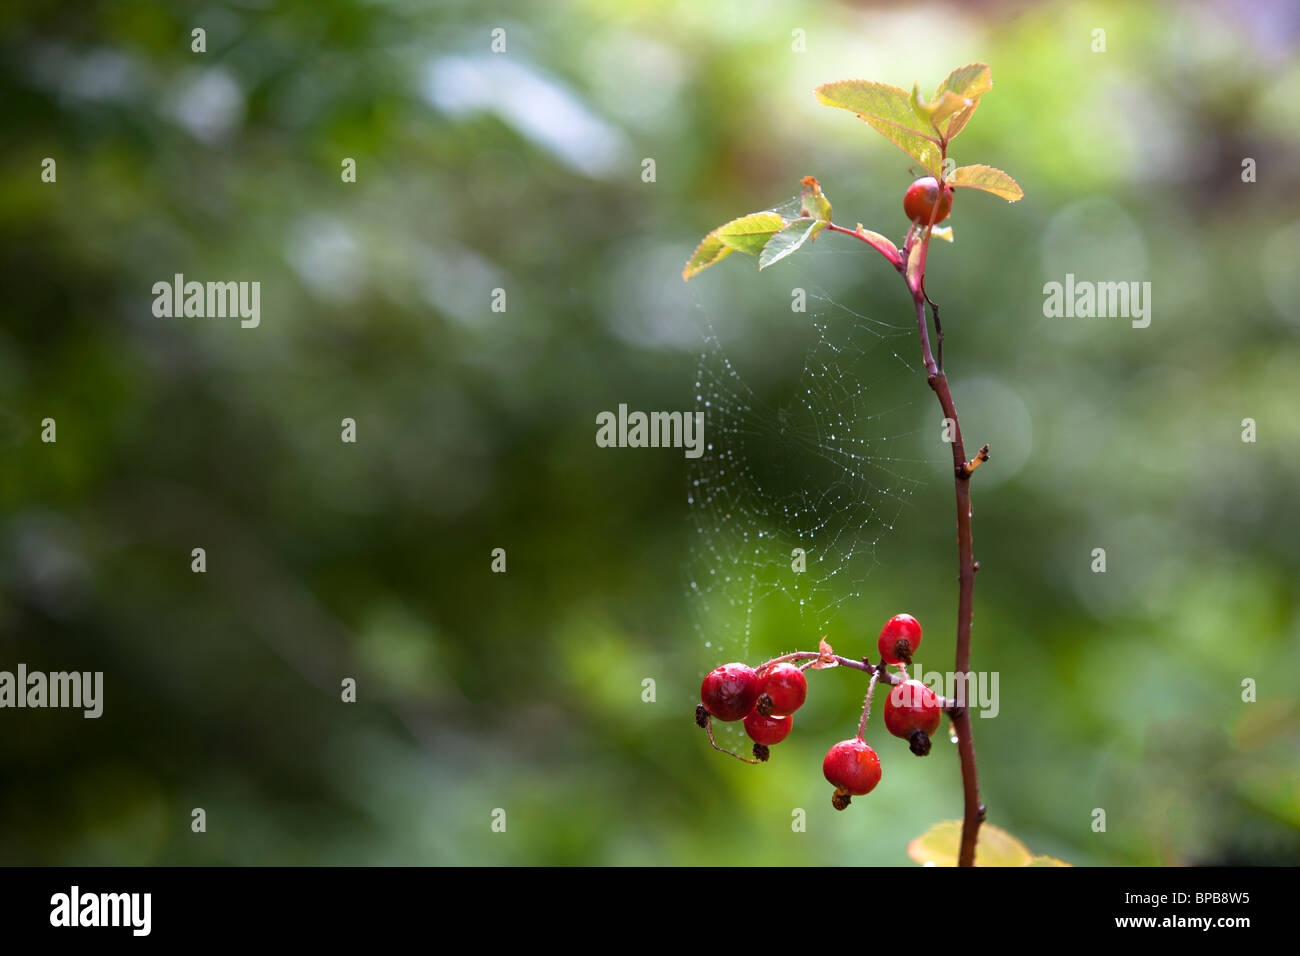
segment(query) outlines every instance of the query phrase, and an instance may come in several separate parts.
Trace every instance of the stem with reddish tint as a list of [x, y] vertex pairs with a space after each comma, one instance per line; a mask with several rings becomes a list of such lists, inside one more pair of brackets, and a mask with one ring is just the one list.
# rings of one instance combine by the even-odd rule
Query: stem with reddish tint
[[[972, 629], [974, 580], [978, 566], [974, 559], [971, 525], [970, 475], [989, 456], [986, 444], [973, 461], [967, 461], [957, 412], [945, 373], [935, 361], [931, 350], [925, 311], [927, 298], [924, 288], [925, 260], [928, 250], [929, 230], [922, 235], [917, 269], [904, 271], [913, 298], [928, 384], [938, 397], [944, 418], [953, 422], [952, 450], [954, 469], [959, 567], [959, 598], [955, 663], [956, 680], [961, 682], [958, 700], [963, 705], [950, 712], [956, 734], [963, 783], [964, 811], [958, 866], [973, 866], [980, 825], [986, 815], [979, 793], [967, 681], [970, 670], [970, 642]], [[909, 235], [910, 241], [905, 245], [904, 262], [910, 261], [914, 236]]]

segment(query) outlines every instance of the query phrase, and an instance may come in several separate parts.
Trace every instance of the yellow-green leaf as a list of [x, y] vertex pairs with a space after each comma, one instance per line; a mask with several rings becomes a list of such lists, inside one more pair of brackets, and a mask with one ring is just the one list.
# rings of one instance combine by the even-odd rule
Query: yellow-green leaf
[[941, 130], [946, 140], [951, 141], [964, 127], [977, 107], [980, 96], [992, 88], [991, 70], [986, 63], [973, 63], [953, 70], [937, 89], [935, 96], [936, 101], [944, 91], [948, 91], [969, 101], [969, 105], [954, 112], [946, 128]]
[[1059, 859], [1044, 855], [1033, 856], [1031, 861], [1026, 865], [1032, 867], [1069, 867], [1072, 865]]
[[949, 90], [941, 88], [934, 100], [927, 103], [921, 99], [919, 84], [915, 84], [911, 96], [910, 103], [913, 113], [923, 126], [932, 127], [936, 133], [942, 135], [941, 123], [955, 113], [973, 105], [972, 101]]
[[941, 176], [941, 154], [937, 140], [913, 111], [910, 96], [905, 90], [886, 84], [863, 80], [846, 80], [825, 84], [817, 88], [816, 95], [820, 103], [852, 111], [905, 152], [936, 177]]
[[772, 212], [761, 212], [748, 215], [731, 221], [712, 232], [723, 244], [732, 249], [752, 255], [758, 255], [771, 237], [785, 227], [785, 222], [779, 214]]
[[931, 123], [941, 130], [940, 124], [951, 116], [968, 108], [973, 108], [975, 101], [955, 94], [950, 91], [944, 91], [931, 105], [930, 109], [931, 115]]
[[695, 275], [720, 261], [734, 251], [738, 251], [758, 256], [771, 238], [785, 227], [785, 220], [776, 212], [761, 212], [751, 214], [731, 221], [710, 232], [699, 244], [683, 270], [683, 279], [688, 280]]
[[762, 250], [759, 257], [759, 268], [762, 270], [796, 251], [808, 240], [815, 237], [825, 225], [824, 221], [810, 217], [804, 217], [792, 221], [769, 240]]
[[682, 274], [684, 280], [688, 280], [695, 275], [731, 254], [733, 250], [725, 245], [714, 233], [710, 233], [700, 243], [686, 265]]
[[[956, 866], [958, 861], [962, 823], [958, 821], [946, 821], [934, 825], [924, 834], [909, 843], [907, 852], [910, 858], [922, 865]], [[975, 862], [978, 867], [1019, 867], [1028, 865], [1034, 860], [1028, 849], [1018, 840], [1005, 831], [988, 824], [980, 826]]]
[[968, 99], [975, 99], [992, 88], [991, 69], [986, 63], [975, 62], [955, 69], [939, 84], [935, 94], [936, 100], [946, 90]]
[[956, 168], [946, 180], [949, 185], [976, 188], [986, 191], [1012, 202], [1023, 198], [1024, 193], [1012, 177], [1001, 170], [989, 166], [976, 164]]
[[909, 105], [912, 110], [913, 114], [923, 126], [931, 124], [932, 118], [931, 109], [928, 103], [921, 98], [919, 88], [919, 84], [915, 84], [909, 100]]

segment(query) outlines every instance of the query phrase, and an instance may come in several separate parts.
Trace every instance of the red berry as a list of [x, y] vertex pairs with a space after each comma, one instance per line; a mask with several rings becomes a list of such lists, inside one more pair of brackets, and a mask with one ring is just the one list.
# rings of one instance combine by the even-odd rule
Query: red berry
[[752, 740], [759, 744], [770, 746], [781, 742], [787, 737], [792, 727], [793, 721], [790, 716], [763, 716], [756, 710], [744, 717], [744, 728]]
[[907, 614], [898, 614], [888, 620], [882, 629], [878, 642], [878, 649], [882, 660], [888, 664], [911, 663], [911, 659], [921, 641], [922, 634], [921, 627], [915, 618]]
[[[923, 225], [930, 224], [931, 213], [934, 212], [934, 224], [939, 223], [948, 217], [952, 203], [952, 189], [945, 184], [941, 189], [935, 177], [923, 177], [918, 179], [907, 189], [904, 199], [904, 210], [909, 219], [914, 222], [918, 221]], [[938, 212], [934, 211], [937, 202]]]
[[831, 747], [823, 761], [823, 771], [827, 780], [841, 790], [851, 795], [866, 795], [879, 783], [881, 772], [879, 760], [874, 750], [861, 739], [853, 738], [838, 743]]
[[889, 732], [895, 736], [909, 741], [913, 752], [920, 756], [928, 754], [930, 747], [930, 739], [938, 728], [942, 718], [942, 710], [937, 697], [928, 687], [916, 680], [908, 680], [895, 685], [886, 698], [884, 706], [884, 721]]
[[705, 676], [701, 688], [701, 701], [708, 711], [719, 720], [732, 721], [741, 719], [752, 711], [759, 693], [759, 680], [755, 670], [742, 663], [729, 663], [716, 668]]
[[807, 681], [805, 675], [798, 667], [788, 663], [779, 663], [762, 674], [759, 693], [768, 695], [771, 700], [770, 714], [774, 716], [788, 716], [795, 712], [805, 701], [807, 694]]

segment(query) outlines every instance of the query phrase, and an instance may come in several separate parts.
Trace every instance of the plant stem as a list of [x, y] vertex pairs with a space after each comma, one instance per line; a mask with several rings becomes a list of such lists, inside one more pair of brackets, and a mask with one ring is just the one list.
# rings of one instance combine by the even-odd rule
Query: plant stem
[[[887, 665], [883, 663], [872, 665], [866, 656], [860, 660], [854, 660], [838, 655], [832, 655], [835, 666], [846, 667], [864, 672], [870, 676], [873, 686], [875, 682], [883, 683], [891, 688], [908, 680], [905, 668], [900, 665], [900, 673], [896, 674], [889, 672]], [[782, 655], [764, 662], [754, 669], [760, 673], [765, 669], [775, 664], [802, 660], [812, 662], [822, 657], [819, 651], [797, 651]], [[935, 698], [942, 710], [950, 716], [959, 713], [966, 708], [966, 701], [947, 698], [936, 692]]]
[[[959, 706], [950, 716], [957, 734], [964, 795], [964, 813], [958, 866], [974, 866], [979, 827], [986, 812], [980, 800], [969, 706], [970, 643], [973, 620], [973, 597], [975, 573], [978, 567], [974, 559], [971, 527], [970, 476], [980, 462], [987, 460], [987, 445], [971, 463], [966, 460], [957, 410], [950, 391], [946, 375], [936, 364], [931, 350], [925, 312], [927, 298], [924, 288], [925, 257], [928, 250], [928, 231], [921, 240], [919, 269], [911, 275], [905, 274], [914, 302], [928, 384], [937, 396], [945, 418], [953, 422], [952, 450], [954, 469], [959, 567], [959, 596], [955, 666]], [[907, 262], [911, 251], [910, 243], [903, 257]]]
[[865, 732], [866, 725], [869, 718], [872, 698], [880, 672], [877, 670], [870, 678], [866, 694], [862, 713], [857, 732], [857, 740], [861, 741]]
[[[914, 302], [923, 362], [928, 384], [937, 396], [945, 418], [953, 422], [952, 450], [954, 470], [959, 568], [959, 595], [955, 665], [958, 701], [945, 703], [944, 710], [950, 714], [957, 736], [964, 795], [964, 813], [958, 866], [973, 866], [980, 825], [986, 814], [980, 798], [969, 704], [970, 642], [972, 629], [974, 580], [979, 566], [974, 558], [971, 525], [970, 476], [988, 457], [988, 445], [983, 446], [972, 461], [966, 459], [958, 415], [942, 363], [943, 334], [937, 306], [928, 296], [924, 288], [927, 255], [937, 203], [927, 224], [912, 223], [901, 251], [862, 228], [851, 230], [828, 222], [828, 229], [860, 239], [880, 252], [903, 276]], [[926, 316], [927, 302], [933, 312], [939, 355], [937, 363], [932, 350]], [[891, 679], [881, 672], [882, 680]], [[946, 157], [946, 141], [942, 151]]]

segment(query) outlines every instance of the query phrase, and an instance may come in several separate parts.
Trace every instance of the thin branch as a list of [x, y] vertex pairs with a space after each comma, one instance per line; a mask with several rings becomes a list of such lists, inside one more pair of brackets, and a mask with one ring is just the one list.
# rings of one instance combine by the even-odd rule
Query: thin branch
[[[786, 654], [769, 660], [759, 665], [755, 670], [761, 673], [765, 669], [776, 664], [789, 661], [813, 659], [812, 664], [823, 655], [817, 651], [801, 651]], [[847, 658], [840, 655], [831, 655], [836, 665], [864, 671], [873, 672], [874, 668], [865, 658], [859, 661]]]
[[[909, 231], [902, 250], [900, 270], [913, 298], [923, 362], [928, 383], [938, 399], [945, 418], [953, 422], [953, 439], [951, 443], [954, 466], [959, 568], [959, 595], [955, 669], [959, 679], [965, 681], [970, 669], [970, 643], [973, 620], [973, 598], [974, 580], [978, 565], [973, 556], [969, 478], [976, 468], [989, 457], [986, 445], [972, 462], [966, 460], [958, 415], [941, 362], [936, 361], [931, 346], [926, 310], [927, 303], [935, 316], [937, 341], [942, 345], [942, 331], [937, 308], [925, 292], [924, 283], [931, 231], [938, 203], [931, 211], [931, 222], [923, 227], [915, 222]], [[964, 813], [959, 859], [959, 866], [973, 866], [979, 827], [985, 817], [985, 808], [980, 800], [970, 712], [965, 706], [955, 707], [949, 704], [944, 707], [950, 715], [957, 735], [964, 794]], [[862, 239], [866, 238], [848, 230], [839, 229]]]
[[[932, 365], [932, 359], [927, 363], [928, 383], [938, 398], [945, 418], [953, 421], [953, 439], [951, 445], [954, 464], [959, 563], [959, 597], [955, 669], [958, 679], [964, 680], [970, 669], [970, 643], [973, 620], [973, 592], [976, 569], [973, 554], [969, 478], [979, 461], [987, 460], [987, 449], [982, 449], [976, 463], [968, 469], [958, 415], [945, 374]], [[963, 783], [964, 814], [958, 866], [973, 866], [979, 827], [986, 813], [980, 799], [971, 721], [968, 709], [962, 708], [951, 717], [957, 736]], [[924, 357], [930, 358], [929, 342], [924, 318], [925, 296], [918, 282], [912, 289]]]
[[[926, 321], [924, 300], [922, 296], [914, 296], [914, 301], [917, 319], [918, 333], [921, 341], [923, 362], [926, 370], [928, 380], [932, 382], [940, 373], [931, 350], [928, 329]], [[945, 413], [945, 417], [950, 417]]]
[[921, 291], [930, 307], [935, 327], [936, 337], [935, 348], [936, 346], [938, 372], [942, 373], [944, 369], [943, 360], [943, 344], [944, 336], [937, 304], [930, 298], [925, 290], [924, 282], [922, 279]]
[[881, 672], [877, 669], [870, 678], [864, 702], [863, 710], [857, 733], [857, 739], [862, 740], [869, 717], [871, 707], [872, 697]]
[[[834, 666], [851, 668], [868, 674], [872, 681], [877, 681], [891, 687], [896, 686], [910, 679], [903, 664], [899, 664], [899, 674], [891, 673], [885, 661], [874, 665], [865, 657], [858, 661], [839, 655], [832, 655]], [[779, 663], [798, 661], [807, 661], [803, 668], [815, 663], [823, 656], [818, 651], [795, 651], [773, 658], [759, 665], [754, 669], [760, 674], [767, 668]], [[936, 693], [936, 699], [944, 712], [950, 714], [959, 709], [957, 700], [946, 698]]]

